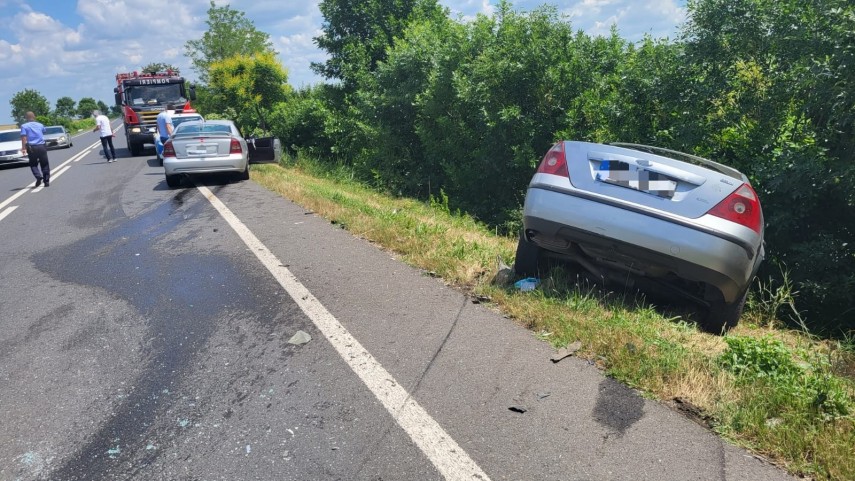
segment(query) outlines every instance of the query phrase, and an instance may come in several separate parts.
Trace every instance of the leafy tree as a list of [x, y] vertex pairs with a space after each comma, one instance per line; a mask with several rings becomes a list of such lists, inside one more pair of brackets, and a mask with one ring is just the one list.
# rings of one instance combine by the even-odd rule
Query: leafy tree
[[251, 56], [238, 55], [210, 64], [210, 89], [221, 101], [220, 108], [231, 109], [238, 115], [236, 121], [245, 127], [257, 120], [264, 131], [269, 130], [265, 121], [267, 107], [283, 101], [289, 91], [287, 80], [287, 72], [278, 61], [274, 52], [268, 51], [257, 53]]
[[97, 100], [97, 107], [100, 112], [106, 115], [109, 111], [109, 107], [106, 104], [106, 103], [101, 100]]
[[118, 117], [122, 115], [122, 109], [120, 106], [116, 105], [110, 105], [109, 110], [110, 113], [108, 115], [112, 117]]
[[65, 96], [58, 99], [56, 103], [56, 108], [54, 112], [57, 117], [66, 118], [70, 118], [74, 116], [76, 112], [76, 102], [70, 97]]
[[210, 69], [212, 64], [238, 55], [248, 56], [264, 52], [276, 54], [268, 34], [257, 30], [250, 19], [245, 18], [244, 12], [231, 9], [229, 5], [218, 8], [212, 0], [208, 9], [207, 30], [200, 39], [188, 40], [185, 44], [185, 55], [190, 58], [194, 69], [199, 75], [200, 82], [207, 83], [210, 77]]
[[48, 100], [38, 91], [31, 89], [25, 89], [15, 94], [10, 100], [11, 109], [11, 115], [18, 123], [22, 123], [26, 122], [26, 112], [31, 111], [37, 116], [46, 116], [50, 114], [50, 106]]
[[86, 118], [91, 116], [92, 112], [99, 109], [97, 101], [93, 98], [89, 97], [85, 97], [78, 102], [77, 113], [80, 117]]
[[681, 97], [687, 100], [680, 111], [689, 112], [681, 129], [704, 154], [739, 168], [749, 175], [764, 205], [768, 258], [763, 276], [780, 276], [779, 264], [787, 270], [799, 293], [797, 304], [813, 328], [828, 332], [855, 328], [855, 246], [852, 242], [855, 222], [855, 115], [855, 76], [851, 67], [855, 59], [855, 8], [849, 0], [824, 0], [820, 2], [749, 0], [699, 0], [689, 2], [690, 19], [684, 33], [686, 58], [681, 76], [689, 80]]
[[289, 96], [285, 102], [281, 102], [275, 105], [269, 119], [273, 136], [282, 139], [285, 143], [284, 147], [290, 155], [295, 155], [300, 151], [322, 158], [330, 156], [333, 152], [334, 141], [326, 133], [326, 126], [333, 121], [333, 116], [327, 105], [325, 94], [331, 88], [325, 84], [313, 87], [307, 87]]
[[162, 63], [151, 63], [142, 68], [142, 73], [151, 74], [161, 72], [172, 71], [176, 75], [180, 75], [180, 69], [172, 64]]
[[343, 80], [346, 89], [352, 89], [360, 75], [365, 72], [373, 72], [379, 62], [385, 59], [387, 49], [393, 44], [393, 40], [401, 35], [409, 22], [415, 18], [430, 17], [442, 11], [435, 0], [369, 0], [357, 2], [346, 0], [322, 0], [319, 7], [324, 17], [323, 32], [321, 36], [315, 38], [315, 42], [321, 49], [326, 50], [330, 57], [325, 63], [312, 63], [313, 69], [327, 78]]

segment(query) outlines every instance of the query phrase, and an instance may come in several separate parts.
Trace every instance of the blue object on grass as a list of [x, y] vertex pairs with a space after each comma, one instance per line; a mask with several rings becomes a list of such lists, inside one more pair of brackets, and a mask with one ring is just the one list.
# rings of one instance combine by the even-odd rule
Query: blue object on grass
[[535, 290], [541, 281], [536, 278], [530, 277], [518, 281], [513, 285], [521, 291], [525, 292]]

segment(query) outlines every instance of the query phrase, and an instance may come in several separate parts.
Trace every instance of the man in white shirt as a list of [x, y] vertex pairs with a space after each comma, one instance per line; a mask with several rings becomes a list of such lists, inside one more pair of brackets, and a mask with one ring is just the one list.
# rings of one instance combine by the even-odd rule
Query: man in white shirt
[[97, 110], [92, 113], [95, 116], [96, 124], [93, 130], [99, 132], [101, 142], [105, 157], [107, 158], [108, 163], [114, 162], [117, 160], [115, 151], [112, 140], [113, 138], [113, 134], [109, 119], [107, 116]]

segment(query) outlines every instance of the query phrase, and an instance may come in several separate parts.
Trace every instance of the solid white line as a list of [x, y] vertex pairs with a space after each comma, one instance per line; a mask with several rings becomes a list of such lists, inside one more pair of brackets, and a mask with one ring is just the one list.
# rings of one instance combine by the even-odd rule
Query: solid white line
[[0, 213], [0, 221], [1, 221], [12, 212], [17, 209], [18, 206], [12, 206], [7, 209], [1, 212]]
[[[100, 145], [100, 140], [99, 140], [86, 148], [58, 166], [51, 170], [57, 171], [72, 162], [76, 162], [81, 159], [94, 148]], [[35, 186], [35, 180], [26, 186], [27, 188], [20, 190], [5, 200], [0, 203], [0, 209], [2, 209], [11, 203], [20, 196], [28, 192], [38, 192], [42, 187], [35, 189], [27, 189]], [[58, 175], [52, 174], [51, 179], [55, 178]]]
[[[2, 209], [11, 203], [16, 199], [26, 193], [31, 191], [27, 188], [20, 190], [14, 194], [4, 201], [0, 203], [0, 209]], [[35, 182], [32, 182], [28, 187], [34, 186]]]
[[345, 361], [383, 405], [393, 418], [433, 464], [446, 480], [477, 480], [490, 481], [488, 477], [468, 455], [383, 367], [277, 258], [209, 189], [203, 186], [196, 187], [203, 194], [322, 333]]
[[[52, 182], [62, 174], [71, 168], [70, 166], [66, 166], [58, 169], [54, 172], [52, 172], [49, 179]], [[31, 190], [31, 192], [35, 193], [39, 192], [44, 189], [44, 185], [43, 185]]]

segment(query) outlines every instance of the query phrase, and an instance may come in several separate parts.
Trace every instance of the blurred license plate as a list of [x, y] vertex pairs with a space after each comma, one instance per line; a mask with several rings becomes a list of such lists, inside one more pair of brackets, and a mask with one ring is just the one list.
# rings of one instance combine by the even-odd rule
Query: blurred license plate
[[677, 182], [663, 174], [646, 170], [640, 167], [622, 161], [608, 160], [601, 162], [596, 174], [598, 180], [608, 183], [668, 198], [673, 197]]
[[217, 149], [216, 145], [206, 144], [198, 144], [194, 145], [189, 145], [187, 149], [187, 155], [201, 155], [216, 154]]

